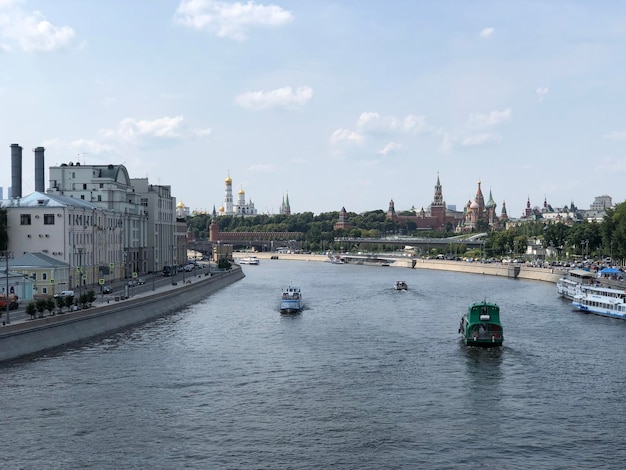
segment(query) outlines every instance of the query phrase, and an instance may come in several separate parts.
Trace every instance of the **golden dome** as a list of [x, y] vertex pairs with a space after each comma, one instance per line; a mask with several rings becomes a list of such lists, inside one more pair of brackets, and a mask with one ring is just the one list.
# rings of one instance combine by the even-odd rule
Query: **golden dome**
[[227, 176], [226, 180], [225, 178], [225, 183], [230, 184], [232, 183], [232, 178], [231, 180], [230, 176]]
[[225, 210], [223, 206], [220, 206], [218, 210], [220, 212], [224, 212]]
[[182, 201], [180, 201], [177, 205], [176, 207], [180, 209], [184, 208], [184, 205]]
[[245, 191], [241, 188], [238, 192], [239, 195], [241, 195], [245, 194]]

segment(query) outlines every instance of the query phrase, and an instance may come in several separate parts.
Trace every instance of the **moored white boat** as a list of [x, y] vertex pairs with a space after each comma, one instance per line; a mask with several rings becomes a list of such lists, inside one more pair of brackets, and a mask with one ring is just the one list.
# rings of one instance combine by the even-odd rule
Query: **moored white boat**
[[248, 256], [250, 257], [246, 257], [239, 259], [239, 264], [257, 265], [261, 264], [260, 263], [259, 259], [255, 256]]
[[290, 285], [282, 289], [282, 293], [280, 301], [280, 309], [281, 313], [298, 313], [303, 309], [304, 305], [301, 288], [297, 286]]
[[572, 304], [577, 310], [602, 316], [622, 319], [626, 319], [626, 305], [625, 298], [606, 295], [601, 295], [594, 293], [582, 292], [575, 295]]
[[564, 276], [559, 279], [556, 284], [558, 295], [567, 299], [572, 300], [577, 293], [579, 286], [589, 286], [595, 282], [596, 276], [594, 273], [581, 269], [572, 269]]

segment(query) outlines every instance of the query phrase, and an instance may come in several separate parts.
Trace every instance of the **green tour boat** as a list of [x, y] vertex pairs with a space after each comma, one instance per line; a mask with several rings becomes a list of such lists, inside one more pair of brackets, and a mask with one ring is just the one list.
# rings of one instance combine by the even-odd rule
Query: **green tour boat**
[[469, 346], [486, 347], [497, 347], [502, 345], [503, 341], [503, 329], [500, 322], [500, 310], [497, 304], [485, 301], [474, 303], [470, 305], [466, 314], [462, 317], [458, 331], [463, 337], [465, 344]]

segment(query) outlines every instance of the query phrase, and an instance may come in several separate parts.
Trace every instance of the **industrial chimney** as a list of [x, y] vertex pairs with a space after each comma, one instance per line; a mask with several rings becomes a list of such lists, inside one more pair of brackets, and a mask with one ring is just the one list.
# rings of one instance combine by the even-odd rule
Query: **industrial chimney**
[[17, 144], [11, 144], [11, 159], [12, 177], [12, 181], [11, 198], [22, 198], [22, 147]]
[[35, 157], [35, 192], [45, 192], [44, 173], [44, 147], [38, 147], [34, 149]]

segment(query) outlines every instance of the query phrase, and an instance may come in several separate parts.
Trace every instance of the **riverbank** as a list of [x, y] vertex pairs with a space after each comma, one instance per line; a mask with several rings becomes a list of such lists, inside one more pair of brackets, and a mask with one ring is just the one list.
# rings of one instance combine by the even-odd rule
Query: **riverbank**
[[[472, 274], [490, 275], [555, 283], [564, 275], [563, 271], [546, 268], [538, 268], [522, 265], [495, 263], [470, 263], [462, 261], [424, 259], [409, 257], [402, 257], [379, 255], [372, 256], [360, 255], [347, 255], [343, 256], [348, 264], [358, 264], [385, 267], [390, 267], [414, 269], [423, 269], [451, 271]], [[328, 255], [316, 254], [279, 254], [268, 252], [253, 253], [257, 258], [271, 262], [286, 260], [324, 262], [330, 262]], [[251, 255], [249, 253], [237, 252], [232, 254], [235, 260]]]
[[90, 308], [28, 320], [16, 320], [0, 328], [0, 362], [41, 354], [47, 351], [135, 325], [140, 324], [198, 302], [209, 295], [245, 277], [244, 273], [237, 265], [230, 270], [210, 273], [190, 278], [184, 283], [168, 284], [151, 291], [144, 292], [122, 300], [104, 303], [96, 302]]

